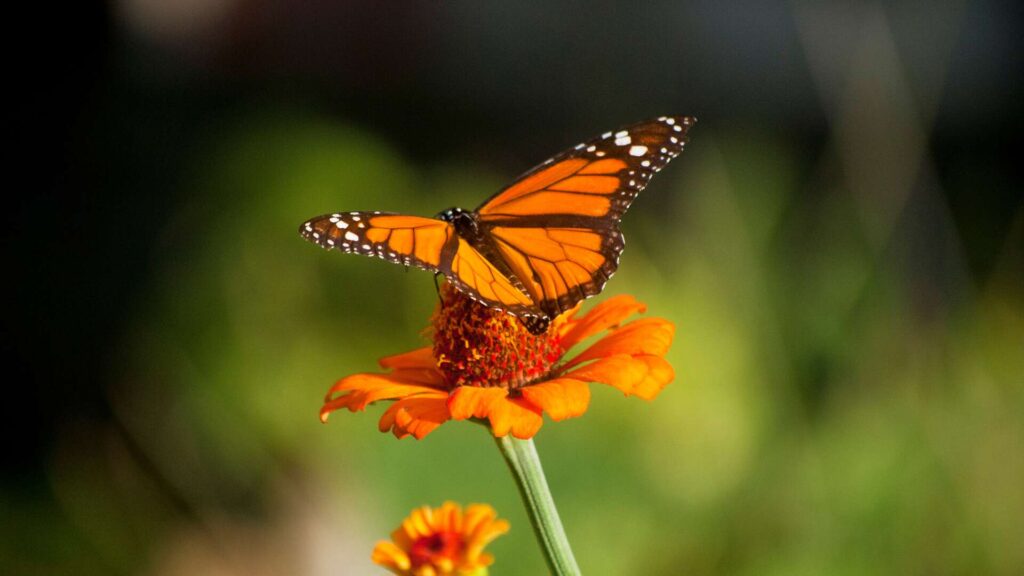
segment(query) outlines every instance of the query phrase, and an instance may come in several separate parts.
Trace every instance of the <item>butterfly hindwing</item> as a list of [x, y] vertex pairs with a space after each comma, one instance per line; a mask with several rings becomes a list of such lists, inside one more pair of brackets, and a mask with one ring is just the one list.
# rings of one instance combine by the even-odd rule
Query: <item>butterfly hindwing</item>
[[443, 271], [449, 281], [459, 289], [485, 304], [505, 310], [521, 317], [539, 316], [535, 303], [517, 284], [514, 280], [500, 270], [485, 256], [468, 242], [460, 237], [458, 247], [451, 259], [450, 263]]
[[623, 246], [621, 233], [615, 229], [603, 229], [584, 226], [566, 227], [523, 227], [511, 225], [490, 227], [490, 233], [500, 255], [509, 265], [539, 309], [552, 318], [571, 308], [579, 301], [599, 293], [615, 270]]
[[687, 117], [663, 117], [609, 132], [556, 156], [523, 175], [514, 183], [490, 198], [477, 209], [476, 215], [497, 249], [541, 311], [551, 318], [569, 309], [581, 300], [600, 292], [606, 282], [616, 271], [624, 243], [618, 224], [622, 215], [655, 174], [682, 151], [688, 130], [695, 120]]

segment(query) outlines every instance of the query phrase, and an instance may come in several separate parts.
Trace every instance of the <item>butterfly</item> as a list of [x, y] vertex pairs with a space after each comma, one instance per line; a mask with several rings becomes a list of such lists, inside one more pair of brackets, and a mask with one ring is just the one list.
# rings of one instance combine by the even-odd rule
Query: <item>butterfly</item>
[[543, 333], [551, 320], [584, 299], [599, 293], [616, 269], [625, 244], [619, 225], [621, 217], [654, 174], [682, 152], [689, 128], [696, 122], [696, 118], [667, 116], [610, 131], [558, 154], [520, 176], [509, 186], [494, 194], [473, 211], [450, 207], [432, 218], [377, 211], [334, 212], [310, 219], [299, 226], [302, 237], [324, 248], [374, 257], [443, 274], [454, 287], [479, 302], [517, 316], [533, 335]]

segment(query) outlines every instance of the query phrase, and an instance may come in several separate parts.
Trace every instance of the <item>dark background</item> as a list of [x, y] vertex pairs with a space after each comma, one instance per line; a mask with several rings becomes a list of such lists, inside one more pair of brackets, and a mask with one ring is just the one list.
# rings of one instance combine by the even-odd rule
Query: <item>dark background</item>
[[[373, 367], [373, 358], [414, 346], [433, 299], [429, 278], [322, 254], [303, 244], [293, 230], [307, 217], [332, 210], [385, 209], [429, 214], [457, 203], [470, 208], [527, 167], [576, 142], [621, 124], [668, 113], [698, 116], [688, 151], [659, 176], [623, 222], [631, 247], [612, 291], [633, 293], [680, 326], [675, 348], [679, 395], [654, 402], [689, 406], [660, 416], [689, 423], [678, 429], [651, 428], [649, 407], [610, 395], [594, 397], [606, 412], [582, 418], [564, 439], [550, 422], [537, 441], [557, 458], [586, 442], [601, 443], [584, 463], [552, 464], [556, 496], [575, 491], [565, 519], [588, 573], [667, 573], [1019, 573], [1024, 455], [1024, 208], [1017, 145], [1021, 123], [1021, 11], [1018, 4], [977, 1], [869, 3], [626, 3], [330, 2], [125, 0], [113, 3], [77, 3], [11, 21], [33, 36], [12, 53], [14, 159], [4, 229], [9, 293], [3, 340], [6, 383], [1, 564], [18, 573], [252, 573], [239, 551], [263, 539], [283, 542], [260, 569], [298, 573], [364, 573], [371, 545], [413, 505], [451, 499], [498, 501], [532, 560], [518, 567], [499, 556], [493, 573], [530, 573], [540, 562], [512, 492], [451, 491], [448, 471], [430, 469], [432, 438], [383, 457], [393, 439], [374, 436], [373, 415], [321, 428], [314, 420], [320, 396], [337, 376]], [[695, 463], [667, 481], [654, 471], [624, 473], [604, 455], [684, 431], [692, 436], [663, 457]], [[601, 529], [581, 521], [596, 507], [637, 522], [615, 563], [600, 562]], [[328, 508], [338, 495], [358, 509], [313, 532], [288, 511]], [[466, 450], [457, 432], [432, 442], [444, 455]], [[354, 453], [316, 435], [371, 438]], [[410, 482], [404, 458], [418, 459], [434, 480]], [[641, 504], [614, 490], [640, 497], [653, 481], [665, 494]], [[797, 471], [822, 493], [808, 494], [782, 470]], [[311, 549], [361, 563], [310, 561]], [[295, 402], [277, 404], [269, 390], [294, 389]], [[495, 469], [498, 456], [473, 443]], [[720, 456], [735, 465], [701, 468]], [[376, 487], [373, 469], [394, 483]], [[696, 473], [704, 481], [672, 489]], [[671, 510], [671, 523], [650, 510]]]

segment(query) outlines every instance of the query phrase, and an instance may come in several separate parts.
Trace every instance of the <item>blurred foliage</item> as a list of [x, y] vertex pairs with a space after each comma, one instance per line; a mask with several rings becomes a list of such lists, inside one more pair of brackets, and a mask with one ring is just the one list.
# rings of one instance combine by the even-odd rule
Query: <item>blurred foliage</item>
[[[536, 441], [581, 567], [586, 574], [1019, 574], [1024, 567], [1024, 347], [1024, 291], [1020, 290], [1020, 247], [1003, 247], [990, 277], [975, 283], [962, 263], [949, 214], [927, 212], [927, 228], [916, 215], [938, 201], [929, 189], [914, 189], [887, 240], [872, 238], [871, 206], [848, 189], [833, 156], [809, 159], [782, 135], [699, 124], [688, 151], [657, 178], [623, 221], [629, 248], [605, 295], [630, 292], [679, 327], [670, 357], [678, 379], [650, 404], [595, 386], [590, 411], [581, 419], [545, 425]], [[5, 524], [0, 559], [6, 573], [49, 573], [54, 567], [78, 574], [354, 574], [375, 573], [368, 552], [412, 507], [449, 500], [492, 503], [514, 529], [492, 545], [496, 574], [542, 574], [544, 565], [511, 479], [490, 439], [476, 425], [448, 424], [423, 441], [396, 440], [375, 430], [382, 407], [318, 423], [319, 401], [335, 378], [376, 368], [377, 357], [417, 347], [436, 300], [431, 275], [365, 259], [321, 252], [299, 238], [296, 226], [310, 216], [336, 210], [376, 209], [432, 214], [451, 205], [474, 206], [509, 178], [455, 158], [428, 168], [414, 165], [372, 134], [312, 114], [260, 109], [219, 122], [194, 152], [192, 192], [158, 233], [152, 279], [129, 303], [135, 320], [121, 343], [110, 381], [111, 422], [68, 426], [51, 466], [52, 507], [28, 490], [3, 496], [17, 533]]]

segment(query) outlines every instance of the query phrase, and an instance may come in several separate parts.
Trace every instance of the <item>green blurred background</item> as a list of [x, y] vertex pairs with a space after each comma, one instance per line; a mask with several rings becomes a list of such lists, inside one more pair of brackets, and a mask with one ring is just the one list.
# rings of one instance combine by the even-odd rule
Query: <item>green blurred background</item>
[[491, 440], [476, 426], [455, 423], [418, 442], [376, 432], [381, 406], [320, 425], [316, 415], [325, 390], [341, 375], [374, 369], [377, 357], [416, 347], [436, 300], [430, 274], [319, 250], [297, 236], [299, 222], [330, 210], [390, 210], [429, 215], [449, 206], [471, 207], [543, 158], [607, 129], [664, 113], [698, 116], [687, 151], [656, 178], [623, 220], [629, 247], [605, 294], [632, 293], [679, 328], [670, 358], [678, 378], [651, 404], [597, 386], [585, 418], [544, 426], [536, 441], [581, 566], [585, 574], [1023, 574], [1024, 556], [1024, 214], [1020, 162], [1010, 148], [1021, 132], [1021, 4], [973, 0], [934, 2], [547, 3], [230, 0], [123, 0], [75, 5], [10, 20], [36, 32], [35, 48], [14, 52], [23, 106], [12, 110], [18, 142], [15, 169], [32, 183], [8, 186], [15, 203], [4, 212], [7, 259], [5, 467], [0, 484], [0, 574], [303, 574], [375, 574], [369, 551], [415, 506], [450, 500], [493, 503], [513, 531], [493, 544], [495, 576], [543, 574], [544, 565], [512, 482]]

